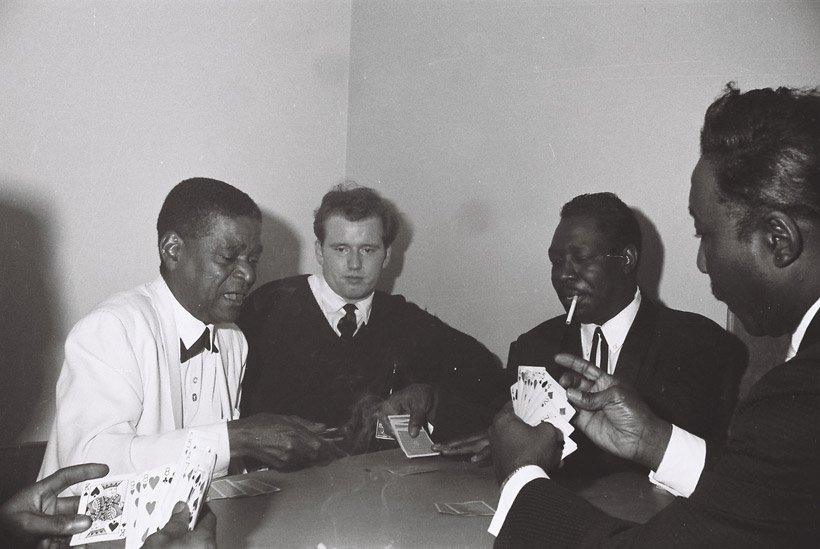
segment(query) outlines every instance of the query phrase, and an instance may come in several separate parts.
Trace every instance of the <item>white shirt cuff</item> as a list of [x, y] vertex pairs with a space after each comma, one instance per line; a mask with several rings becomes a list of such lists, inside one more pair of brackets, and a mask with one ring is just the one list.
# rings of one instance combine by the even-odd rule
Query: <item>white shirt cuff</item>
[[678, 427], [673, 424], [671, 437], [661, 462], [656, 471], [649, 472], [649, 481], [678, 497], [689, 497], [696, 487], [705, 464], [706, 450], [706, 445], [704, 440]]
[[516, 470], [506, 482], [502, 489], [498, 505], [490, 525], [487, 531], [494, 536], [497, 536], [515, 499], [522, 488], [531, 481], [538, 478], [549, 478], [541, 468], [535, 465], [527, 465]]
[[217, 439], [217, 457], [214, 469], [214, 477], [226, 476], [230, 460], [230, 450], [228, 433], [227, 428], [227, 422], [223, 421], [217, 423], [192, 427], [189, 429], [204, 432]]

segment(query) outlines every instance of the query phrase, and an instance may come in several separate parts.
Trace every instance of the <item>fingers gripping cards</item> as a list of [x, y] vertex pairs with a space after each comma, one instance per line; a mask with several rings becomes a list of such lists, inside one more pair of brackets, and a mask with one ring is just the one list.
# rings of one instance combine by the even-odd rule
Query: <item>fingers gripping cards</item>
[[511, 397], [516, 415], [529, 425], [534, 426], [541, 422], [546, 422], [550, 423], [563, 432], [564, 440], [562, 460], [576, 450], [578, 445], [569, 437], [574, 430], [569, 421], [575, 413], [575, 409], [568, 402], [565, 389], [553, 378], [549, 374], [544, 367], [524, 366], [518, 366], [518, 381], [510, 387]]
[[125, 539], [127, 549], [141, 547], [147, 537], [163, 527], [167, 522], [177, 501], [185, 501], [191, 514], [189, 529], [193, 529], [205, 498], [213, 474], [216, 461], [217, 440], [205, 433], [190, 430], [182, 457], [177, 464], [161, 466], [136, 475], [127, 475], [91, 480], [83, 483], [78, 512], [92, 517], [92, 527], [84, 532], [72, 536], [70, 545]]

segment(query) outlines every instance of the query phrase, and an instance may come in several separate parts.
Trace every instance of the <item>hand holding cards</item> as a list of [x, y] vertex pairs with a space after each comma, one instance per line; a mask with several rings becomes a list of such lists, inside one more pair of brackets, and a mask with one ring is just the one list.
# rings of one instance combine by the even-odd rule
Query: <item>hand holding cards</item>
[[147, 537], [163, 527], [168, 521], [177, 502], [182, 501], [187, 504], [191, 515], [189, 530], [194, 528], [214, 471], [217, 441], [205, 433], [191, 430], [187, 439], [183, 456], [176, 465], [165, 465], [139, 474], [103, 478], [85, 482], [82, 488], [78, 512], [92, 517], [92, 528], [72, 537], [70, 545], [125, 539], [127, 548], [140, 548]]
[[550, 376], [544, 367], [518, 366], [518, 381], [510, 387], [513, 408], [517, 416], [530, 426], [534, 426], [541, 422], [546, 422], [550, 423], [563, 432], [564, 440], [564, 446], [561, 459], [565, 458], [577, 449], [577, 445], [569, 436], [574, 430], [569, 421], [575, 413], [575, 409], [570, 405], [566, 397], [566, 391], [555, 379]]
[[424, 429], [420, 429], [418, 435], [414, 438], [409, 435], [409, 414], [404, 415], [389, 415], [388, 417], [392, 430], [395, 434], [400, 446], [408, 458], [425, 457], [439, 455], [439, 452], [432, 451], [431, 447], [433, 443], [428, 434]]

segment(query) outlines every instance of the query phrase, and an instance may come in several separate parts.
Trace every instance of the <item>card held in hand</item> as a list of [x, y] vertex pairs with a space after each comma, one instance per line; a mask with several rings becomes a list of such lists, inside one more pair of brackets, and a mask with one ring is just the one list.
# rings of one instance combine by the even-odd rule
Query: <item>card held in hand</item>
[[409, 413], [402, 415], [389, 415], [388, 418], [392, 429], [400, 446], [408, 458], [412, 458], [425, 457], [439, 455], [439, 452], [432, 451], [431, 447], [433, 443], [425, 429], [421, 428], [416, 438], [411, 437], [409, 433]]
[[73, 535], [70, 541], [70, 546], [105, 541], [119, 540], [125, 537], [127, 520], [126, 505], [127, 493], [130, 476], [126, 475], [120, 475], [86, 481], [82, 487], [78, 509], [78, 513], [88, 515], [92, 521], [91, 527], [86, 531]]
[[577, 445], [569, 436], [575, 430], [569, 422], [575, 413], [575, 409], [568, 402], [565, 389], [548, 373], [544, 367], [526, 366], [519, 366], [517, 382], [511, 386], [511, 397], [515, 414], [529, 425], [534, 426], [542, 422], [550, 423], [563, 432], [564, 446], [561, 459], [565, 458], [577, 449]]

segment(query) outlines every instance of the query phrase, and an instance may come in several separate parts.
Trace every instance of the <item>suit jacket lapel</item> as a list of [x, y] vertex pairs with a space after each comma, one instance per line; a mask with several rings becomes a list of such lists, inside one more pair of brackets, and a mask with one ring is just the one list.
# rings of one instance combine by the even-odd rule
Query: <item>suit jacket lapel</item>
[[615, 376], [634, 385], [639, 378], [643, 366], [652, 360], [657, 353], [660, 334], [657, 328], [658, 305], [644, 297], [641, 302], [639, 310], [625, 340], [617, 361]]
[[[583, 358], [583, 352], [581, 344], [580, 328], [580, 324], [575, 322], [568, 326], [565, 327], [557, 352], [567, 353], [579, 357]], [[549, 347], [555, 348], [551, 343]]]
[[171, 299], [175, 299], [161, 276], [147, 286], [147, 288], [159, 322], [161, 334], [157, 342], [164, 352], [165, 362], [159, 366], [164, 369], [170, 383], [171, 391], [170, 397], [173, 413], [175, 426], [177, 429], [182, 427], [182, 412], [181, 372], [179, 350], [179, 337], [176, 327]]

